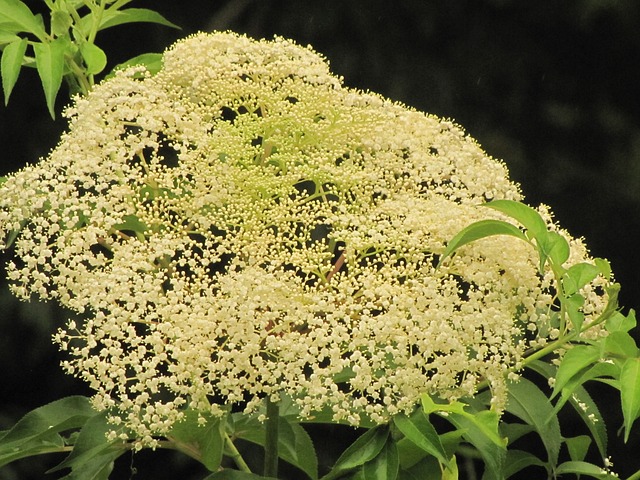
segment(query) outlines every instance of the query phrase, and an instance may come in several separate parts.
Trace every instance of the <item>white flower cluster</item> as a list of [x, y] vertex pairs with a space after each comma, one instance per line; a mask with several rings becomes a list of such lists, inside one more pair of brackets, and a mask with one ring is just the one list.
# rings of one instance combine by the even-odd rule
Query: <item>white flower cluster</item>
[[[507, 373], [518, 366], [526, 349], [551, 337], [552, 277], [539, 275], [534, 249], [513, 237], [492, 237], [467, 246], [445, 267], [434, 268], [449, 239], [471, 222], [500, 214], [477, 206], [490, 199], [522, 199], [502, 163], [491, 158], [456, 125], [371, 94], [343, 87], [321, 55], [286, 40], [256, 41], [231, 33], [196, 34], [179, 42], [164, 54], [163, 68], [153, 77], [137, 67], [117, 74], [69, 108], [70, 128], [49, 157], [12, 175], [0, 188], [0, 226], [16, 252], [7, 272], [17, 296], [54, 299], [83, 316], [56, 335], [56, 342], [71, 355], [65, 370], [90, 382], [97, 409], [116, 408], [112, 420], [132, 428], [142, 444], [153, 444], [153, 437], [166, 434], [187, 407], [219, 415], [234, 404], [252, 412], [265, 397], [291, 396], [304, 418], [328, 407], [336, 420], [357, 424], [365, 418], [384, 423], [393, 414], [411, 409], [425, 392], [447, 399], [473, 394], [480, 380], [489, 382], [497, 409], [505, 404]], [[601, 311], [607, 298], [590, 284], [583, 309], [588, 320]], [[574, 263], [589, 258], [580, 242], [570, 238]]]

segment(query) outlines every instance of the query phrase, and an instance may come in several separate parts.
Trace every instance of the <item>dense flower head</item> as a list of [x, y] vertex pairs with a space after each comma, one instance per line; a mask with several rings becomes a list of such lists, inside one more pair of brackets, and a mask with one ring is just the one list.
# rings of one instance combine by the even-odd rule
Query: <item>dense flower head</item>
[[[474, 393], [480, 381], [489, 383], [497, 410], [505, 404], [507, 373], [517, 369], [526, 349], [552, 338], [553, 275], [539, 272], [533, 248], [515, 237], [493, 237], [465, 246], [450, 262], [435, 268], [448, 240], [472, 221], [502, 214], [477, 207], [490, 199], [522, 199], [504, 164], [490, 157], [453, 122], [421, 113], [373, 94], [344, 87], [321, 55], [287, 40], [257, 41], [231, 33], [198, 34], [178, 42], [164, 54], [162, 69], [153, 76], [138, 66], [115, 74], [67, 110], [71, 125], [49, 157], [10, 176], [0, 189], [0, 226], [16, 253], [7, 273], [17, 296], [49, 298], [82, 315], [57, 333], [56, 340], [69, 355], [65, 370], [86, 380], [95, 391], [96, 408], [114, 408], [112, 421], [129, 426], [145, 445], [154, 443], [151, 437], [166, 434], [187, 406], [214, 416], [235, 405], [252, 412], [265, 397], [293, 399], [303, 418], [328, 408], [336, 420], [358, 425], [364, 418], [383, 423], [396, 413], [410, 410], [425, 392], [449, 400]], [[583, 288], [586, 322], [602, 311], [607, 298], [598, 287], [607, 280], [600, 278]], [[573, 263], [589, 259], [582, 243], [558, 229], [571, 243]], [[539, 208], [551, 227], [556, 228], [544, 206]]]

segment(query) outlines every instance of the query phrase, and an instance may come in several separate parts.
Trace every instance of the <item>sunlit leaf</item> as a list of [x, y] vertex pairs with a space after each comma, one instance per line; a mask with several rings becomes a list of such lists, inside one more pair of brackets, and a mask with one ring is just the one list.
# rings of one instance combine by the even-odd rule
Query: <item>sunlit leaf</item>
[[627, 332], [616, 331], [611, 333], [604, 339], [602, 356], [606, 358], [610, 356], [617, 357], [637, 357], [640, 352], [633, 337]]
[[573, 265], [567, 269], [562, 279], [564, 294], [568, 296], [572, 295], [596, 278], [602, 271], [595, 265], [583, 262]]
[[69, 12], [62, 10], [58, 9], [51, 12], [51, 26], [52, 34], [57, 37], [64, 35], [68, 33], [69, 29], [73, 24], [73, 20]]
[[608, 332], [612, 333], [618, 331], [627, 332], [631, 330], [635, 327], [637, 323], [634, 309], [630, 309], [628, 316], [624, 316], [622, 313], [618, 312], [613, 313], [609, 319], [607, 320], [605, 325]]
[[220, 466], [222, 460], [224, 448], [224, 427], [225, 423], [218, 418], [207, 418], [207, 422], [204, 426], [199, 423], [199, 418], [198, 414], [192, 410], [185, 411], [185, 418], [174, 426], [167, 436], [175, 444], [177, 449], [191, 455], [197, 455], [204, 466], [211, 471], [216, 471]]
[[448, 244], [439, 261], [439, 265], [448, 257], [461, 247], [467, 244], [483, 238], [498, 235], [509, 235], [523, 240], [527, 240], [525, 234], [517, 227], [507, 222], [489, 219], [476, 222], [468, 226], [459, 232]]
[[87, 68], [87, 73], [91, 75], [100, 73], [105, 67], [107, 63], [107, 59], [106, 55], [102, 49], [96, 45], [92, 43], [85, 42], [80, 45], [80, 52], [83, 58]]
[[501, 212], [509, 216], [521, 224], [527, 231], [528, 238], [536, 238], [548, 230], [545, 222], [538, 212], [532, 208], [520, 202], [508, 200], [495, 200], [482, 205]]
[[22, 66], [23, 60], [27, 47], [27, 39], [23, 38], [8, 44], [4, 49], [2, 53], [2, 57], [0, 62], [0, 66], [2, 78], [2, 83], [5, 100], [5, 106], [8, 103], [10, 95], [17, 80]]
[[[141, 8], [130, 8], [122, 10], [110, 9], [104, 11], [100, 19], [99, 30], [102, 30], [123, 24], [134, 23], [152, 23], [159, 24], [173, 28], [180, 29], [180, 27], [174, 24], [157, 12], [149, 9]], [[88, 31], [89, 27], [93, 21], [93, 14], [87, 14], [79, 23], [80, 28], [84, 31]]]
[[539, 268], [542, 271], [546, 262], [550, 259], [553, 265], [557, 268], [561, 267], [569, 257], [570, 249], [568, 242], [563, 236], [553, 231], [548, 231], [536, 238], [537, 246], [539, 252], [540, 262]]
[[14, 33], [23, 32], [31, 33], [42, 41], [46, 39], [46, 33], [42, 19], [40, 15], [34, 15], [29, 8], [23, 1], [17, 0], [0, 0], [0, 29]]

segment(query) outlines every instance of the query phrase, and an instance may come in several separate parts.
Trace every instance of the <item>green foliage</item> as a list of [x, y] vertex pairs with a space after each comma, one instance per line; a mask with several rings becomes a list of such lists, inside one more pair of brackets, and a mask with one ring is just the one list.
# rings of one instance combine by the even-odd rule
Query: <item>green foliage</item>
[[[0, 0], [0, 46], [2, 57], [0, 65], [4, 95], [7, 103], [23, 66], [33, 67], [37, 69], [44, 91], [46, 103], [51, 116], [55, 117], [55, 101], [64, 79], [68, 83], [71, 93], [86, 94], [94, 84], [96, 75], [104, 71], [107, 64], [107, 55], [95, 42], [97, 33], [105, 29], [124, 24], [144, 22], [179, 28], [154, 11], [142, 8], [123, 8], [133, 0], [85, 0], [81, 1], [55, 0], [46, 1], [50, 14], [48, 32], [42, 16], [33, 14], [27, 4], [19, 0]], [[136, 64], [145, 64], [153, 57], [137, 57]]]

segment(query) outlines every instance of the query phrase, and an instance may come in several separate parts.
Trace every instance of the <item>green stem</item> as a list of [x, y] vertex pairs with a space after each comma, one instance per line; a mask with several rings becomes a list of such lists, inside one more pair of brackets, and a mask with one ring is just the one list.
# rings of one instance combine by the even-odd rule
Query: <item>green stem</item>
[[265, 454], [263, 475], [267, 477], [277, 477], [278, 469], [278, 434], [279, 412], [279, 407], [277, 403], [268, 398], [267, 399], [266, 408], [267, 418], [265, 425], [266, 429], [265, 444]]
[[230, 452], [229, 456], [234, 462], [240, 471], [251, 473], [251, 471], [249, 467], [246, 463], [230, 437], [225, 432], [225, 437], [224, 435], [226, 449]]

